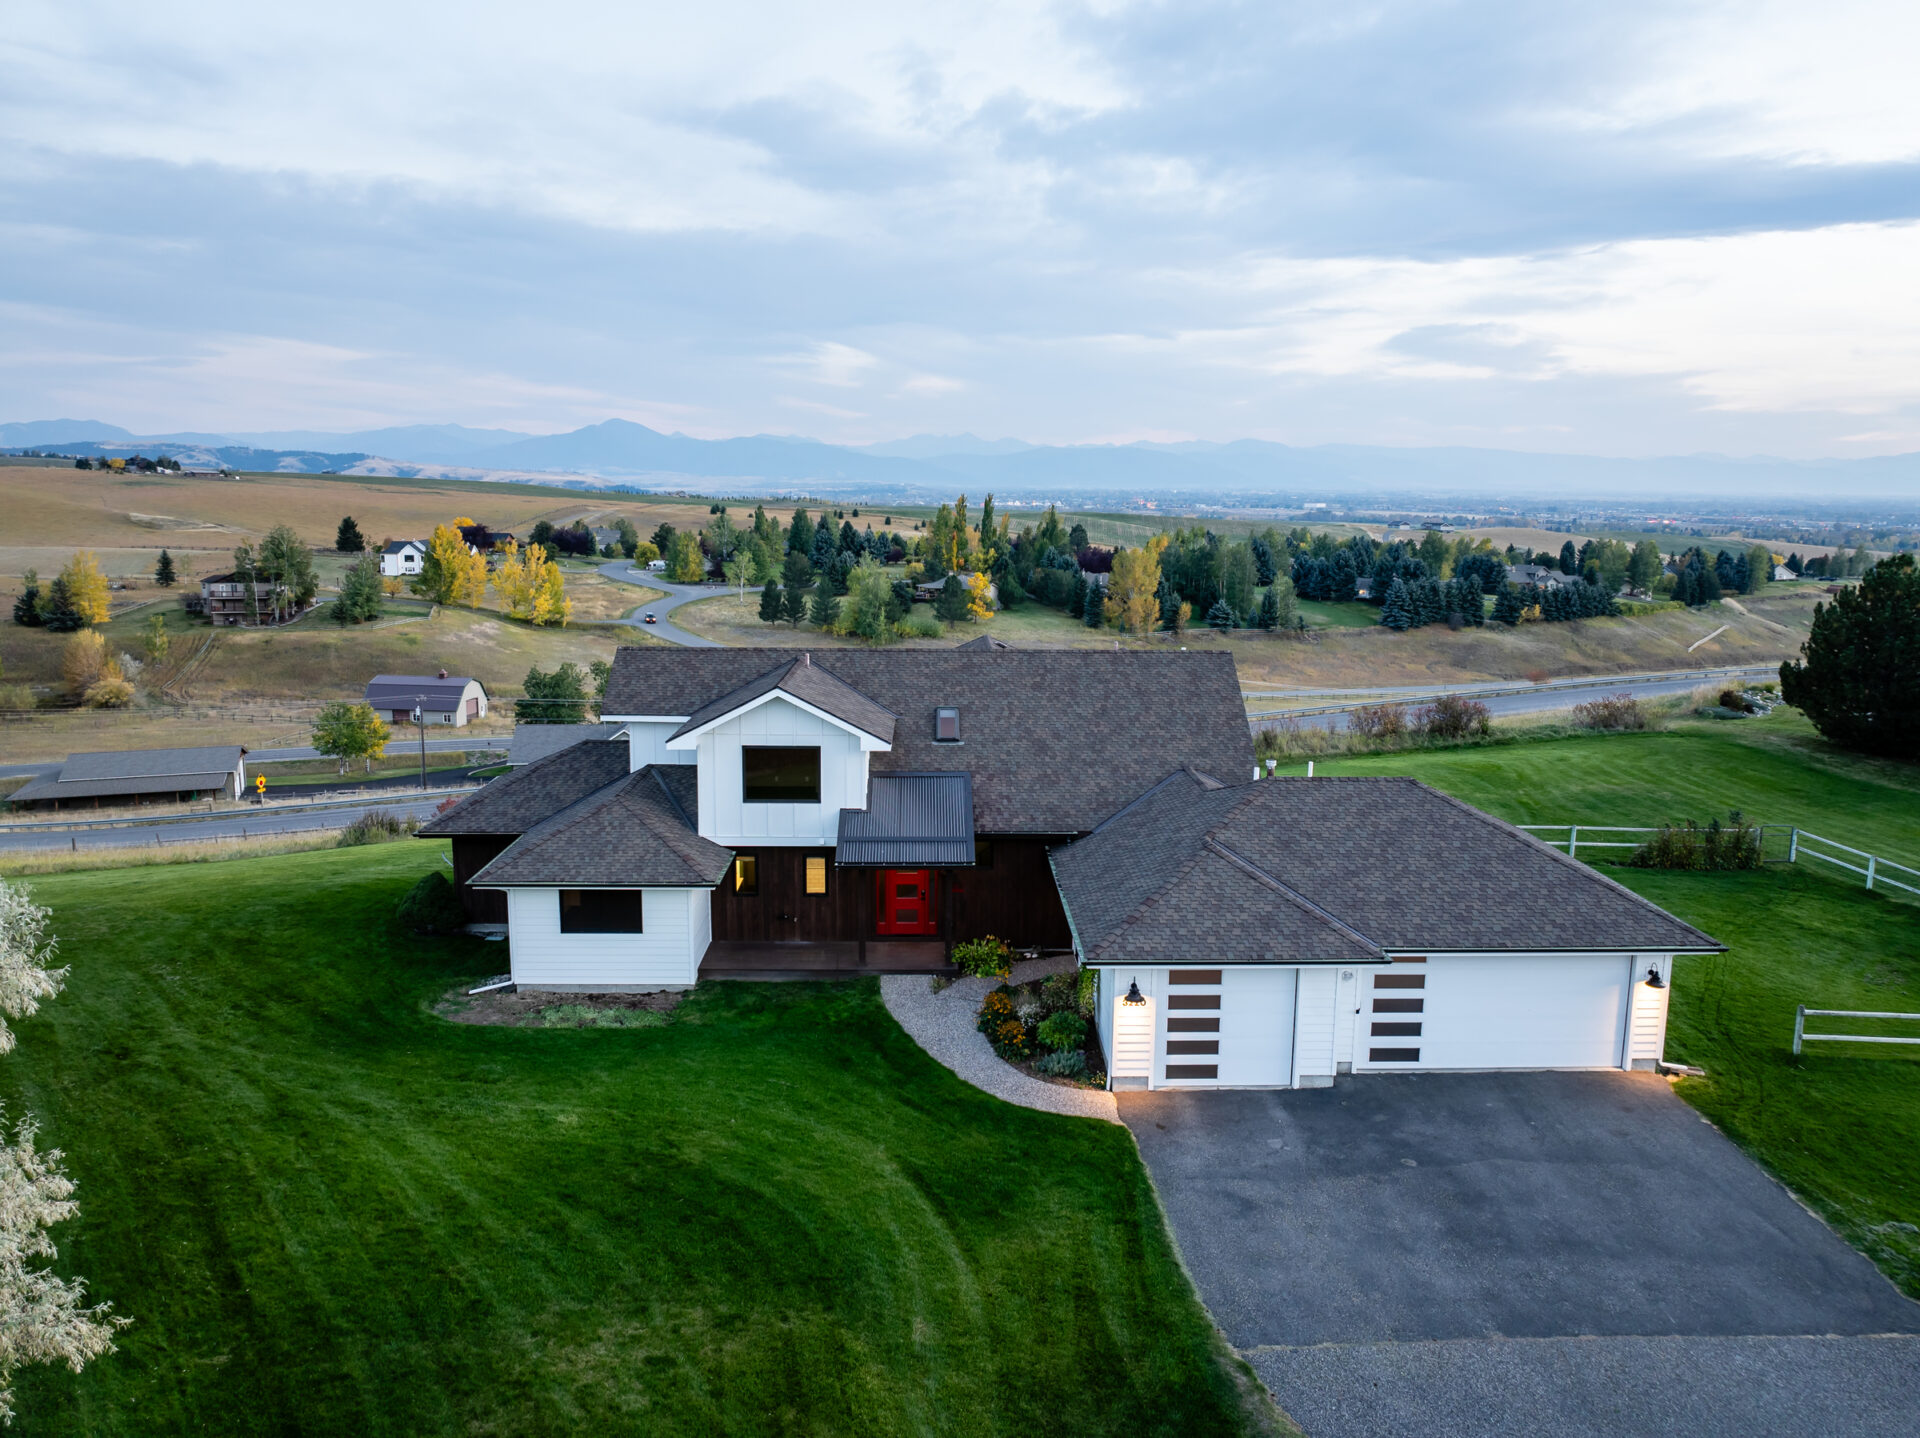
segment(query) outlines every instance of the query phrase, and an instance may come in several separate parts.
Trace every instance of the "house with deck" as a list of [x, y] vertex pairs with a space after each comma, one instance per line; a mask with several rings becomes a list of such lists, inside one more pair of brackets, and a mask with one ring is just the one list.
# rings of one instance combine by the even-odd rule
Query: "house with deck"
[[1661, 1057], [1672, 956], [1718, 949], [1712, 939], [1515, 828], [1407, 779], [1259, 779], [1233, 659], [1219, 652], [1018, 650], [968, 647], [950, 650], [621, 649], [600, 716], [608, 730], [516, 767], [426, 826], [421, 836], [450, 838], [455, 879], [473, 920], [506, 929], [514, 983], [556, 992], [669, 989], [709, 978], [948, 972], [952, 944], [991, 934], [1029, 952], [1067, 954], [1098, 974], [1097, 1015], [1111, 1083], [1121, 1086], [1315, 1086], [1345, 1071], [1649, 1067]]

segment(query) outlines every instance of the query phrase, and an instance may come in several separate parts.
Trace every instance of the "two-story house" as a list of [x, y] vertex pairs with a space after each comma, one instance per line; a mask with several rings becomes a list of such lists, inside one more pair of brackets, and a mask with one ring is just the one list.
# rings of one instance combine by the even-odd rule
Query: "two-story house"
[[615, 659], [601, 719], [616, 728], [510, 771], [426, 826], [422, 837], [450, 837], [456, 881], [474, 919], [506, 926], [514, 983], [554, 991], [654, 990], [719, 978], [945, 971], [952, 943], [990, 933], [1024, 949], [1069, 953], [1098, 974], [1096, 1020], [1116, 1085], [1312, 1086], [1344, 1071], [1649, 1066], [1661, 1056], [1672, 956], [1718, 948], [1712, 939], [1513, 827], [1405, 778], [1259, 780], [1233, 658], [1223, 652], [1024, 650], [970, 646], [948, 650], [621, 649]]
[[270, 625], [276, 622], [278, 612], [288, 604], [288, 587], [268, 579], [255, 578], [250, 581], [236, 571], [206, 576], [200, 583], [200, 609], [215, 627]]

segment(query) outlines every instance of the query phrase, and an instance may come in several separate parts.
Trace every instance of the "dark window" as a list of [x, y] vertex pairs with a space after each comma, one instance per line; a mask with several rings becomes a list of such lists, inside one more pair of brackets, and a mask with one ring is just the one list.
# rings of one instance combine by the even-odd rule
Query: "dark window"
[[818, 747], [743, 747], [743, 800], [754, 803], [818, 803], [820, 799], [820, 751]]
[[562, 933], [643, 933], [642, 913], [643, 909], [642, 891], [638, 889], [562, 889], [559, 893], [560, 929]]
[[1422, 1024], [1418, 1022], [1374, 1022], [1371, 1026], [1371, 1037], [1422, 1037]]
[[1169, 1009], [1219, 1009], [1221, 1006], [1220, 995], [1177, 995], [1169, 995], [1168, 1004]]
[[1218, 1040], [1170, 1040], [1167, 1044], [1167, 1052], [1171, 1054], [1192, 1055], [1217, 1055], [1219, 1051]]
[[975, 857], [974, 864], [977, 869], [987, 869], [992, 867], [993, 855], [993, 847], [990, 841], [976, 840], [975, 845]]
[[1173, 985], [1219, 985], [1222, 980], [1222, 970], [1180, 970], [1176, 969], [1169, 972], [1169, 982]]
[[1373, 1002], [1373, 1012], [1378, 1013], [1420, 1013], [1424, 1011], [1424, 998], [1394, 998], [1376, 997]]
[[738, 896], [751, 897], [758, 895], [758, 871], [757, 856], [752, 854], [741, 854], [736, 856], [732, 868], [732, 892]]
[[1217, 1064], [1167, 1064], [1166, 1069], [1166, 1076], [1168, 1080], [1183, 1079], [1217, 1079]]
[[1422, 989], [1425, 985], [1425, 974], [1386, 974], [1382, 973], [1374, 975], [1374, 988], [1379, 989]]
[[1369, 1048], [1369, 1062], [1403, 1062], [1418, 1063], [1420, 1056], [1420, 1050], [1416, 1048]]
[[1195, 1017], [1170, 1017], [1167, 1021], [1168, 1032], [1195, 1032], [1218, 1033], [1220, 1021], [1217, 1017], [1206, 1018]]
[[935, 710], [935, 732], [934, 737], [936, 742], [958, 742], [960, 738], [960, 717], [958, 708], [940, 707]]

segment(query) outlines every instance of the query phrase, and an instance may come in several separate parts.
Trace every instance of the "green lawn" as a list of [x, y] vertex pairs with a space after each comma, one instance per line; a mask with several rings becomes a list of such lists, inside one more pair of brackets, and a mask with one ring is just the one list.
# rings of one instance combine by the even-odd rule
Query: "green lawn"
[[1321, 628], [1363, 628], [1378, 626], [1379, 610], [1370, 604], [1358, 602], [1335, 602], [1298, 599], [1296, 603], [1299, 613], [1306, 618], [1310, 627]]
[[1920, 768], [1848, 756], [1823, 743], [1795, 712], [1782, 709], [1766, 719], [1681, 724], [1668, 731], [1570, 738], [1455, 750], [1415, 751], [1315, 761], [1317, 774], [1411, 774], [1512, 822], [1650, 825], [1693, 818], [1702, 822], [1736, 808], [1760, 823], [1794, 825], [1920, 868]]
[[42, 1144], [65, 1149], [84, 1212], [60, 1229], [61, 1265], [136, 1320], [115, 1354], [79, 1375], [37, 1368], [20, 1377], [20, 1433], [167, 1433], [1202, 1434], [1256, 1431], [1273, 1421], [1217, 1338], [1175, 1260], [1145, 1174], [1124, 1129], [1010, 1108], [958, 1082], [892, 1024], [871, 985], [709, 985], [665, 1028], [616, 1031], [483, 1028], [441, 1022], [427, 1008], [455, 980], [498, 970], [503, 950], [471, 940], [418, 941], [393, 930], [391, 907], [420, 874], [442, 868], [441, 845], [410, 843], [200, 865], [60, 875], [39, 881], [73, 976], [0, 1063], [0, 1095], [43, 1120]]

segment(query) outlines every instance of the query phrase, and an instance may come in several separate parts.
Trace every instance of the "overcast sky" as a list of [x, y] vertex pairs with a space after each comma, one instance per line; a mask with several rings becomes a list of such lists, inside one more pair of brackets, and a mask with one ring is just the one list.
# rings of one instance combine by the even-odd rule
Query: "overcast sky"
[[988, 4], [845, 0], [829, 5], [202, 3], [9, 0], [0, 43], [0, 419], [99, 418], [140, 431], [359, 427], [433, 421], [552, 432], [615, 416], [702, 436], [781, 431], [855, 443], [932, 430], [1054, 441], [1259, 437], [1294, 443], [1466, 444], [1624, 455], [1687, 452], [1853, 455], [1920, 450], [1920, 8], [1910, 0], [1660, 3]]

